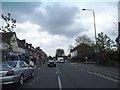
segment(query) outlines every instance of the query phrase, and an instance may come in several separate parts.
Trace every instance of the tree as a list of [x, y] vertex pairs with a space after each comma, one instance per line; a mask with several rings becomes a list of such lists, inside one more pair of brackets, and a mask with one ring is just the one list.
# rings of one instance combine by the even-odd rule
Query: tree
[[51, 56], [49, 56], [48, 59], [53, 60], [53, 57]]
[[79, 58], [79, 61], [85, 61], [87, 56], [88, 61], [89, 60], [93, 60], [94, 58], [94, 51], [92, 47], [86, 44], [83, 43], [79, 45], [75, 48], [77, 51], [77, 55], [78, 53], [77, 57]]
[[12, 18], [11, 17], [10, 13], [8, 13], [8, 16], [4, 16], [2, 13], [2, 19], [5, 21], [6, 25], [5, 26], [1, 26], [0, 29], [1, 31], [6, 32], [13, 32], [13, 28], [16, 28], [16, 20], [15, 20]]
[[109, 38], [111, 37], [109, 37], [105, 34], [102, 32], [100, 33], [98, 33], [98, 37], [96, 38], [97, 42], [97, 44], [102, 51], [107, 51], [111, 49], [112, 45], [114, 42], [114, 41]]
[[63, 56], [64, 54], [64, 49], [57, 49], [56, 52], [56, 57]]
[[110, 47], [114, 46], [114, 41], [109, 38], [111, 37], [109, 37], [105, 34], [102, 32], [100, 34], [99, 32], [97, 39], [96, 37], [97, 43], [98, 48], [99, 46], [99, 52], [100, 50], [99, 55], [99, 63], [102, 64], [112, 66], [110, 65], [114, 66], [113, 63], [114, 63], [118, 60], [117, 57], [118, 59], [117, 51], [112, 50], [112, 48]]
[[82, 36], [79, 36], [75, 39], [76, 43], [76, 45], [79, 45], [83, 43], [91, 46], [92, 45], [95, 43], [87, 36], [85, 35]]

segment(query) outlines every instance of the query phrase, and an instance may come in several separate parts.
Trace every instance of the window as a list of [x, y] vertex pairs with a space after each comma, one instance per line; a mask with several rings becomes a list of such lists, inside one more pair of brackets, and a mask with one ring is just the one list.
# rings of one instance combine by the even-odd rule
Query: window
[[28, 65], [23, 62], [20, 62], [20, 68], [28, 67]]

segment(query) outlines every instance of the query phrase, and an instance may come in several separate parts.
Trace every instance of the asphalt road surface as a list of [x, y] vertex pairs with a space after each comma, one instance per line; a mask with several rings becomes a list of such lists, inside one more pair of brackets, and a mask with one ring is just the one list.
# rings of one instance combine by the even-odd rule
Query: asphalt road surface
[[[115, 81], [108, 78], [105, 78], [100, 75], [94, 74], [83, 70], [78, 67], [77, 68], [75, 64], [71, 64], [67, 62], [63, 63], [57, 63], [57, 66], [55, 67], [47, 67], [47, 65], [43, 65], [41, 68], [37, 68], [35, 71], [35, 76], [33, 78], [29, 78], [26, 80], [25, 81], [23, 86], [17, 87], [16, 87], [17, 89], [26, 88], [59, 88], [57, 89], [62, 90], [64, 88], [118, 88], [118, 82]], [[15, 87], [14, 85], [13, 87]]]

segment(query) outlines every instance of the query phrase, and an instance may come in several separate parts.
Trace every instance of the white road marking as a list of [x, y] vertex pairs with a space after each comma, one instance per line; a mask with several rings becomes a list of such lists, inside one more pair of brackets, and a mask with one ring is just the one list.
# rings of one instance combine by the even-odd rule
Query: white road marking
[[92, 73], [94, 72], [88, 71], [88, 73]]
[[56, 74], [58, 74], [60, 70], [58, 70], [57, 69]]
[[95, 72], [90, 71], [80, 68], [82, 72], [83, 71], [93, 74], [94, 74], [98, 76], [102, 77], [115, 82], [118, 83], [120, 82], [119, 80], [106, 76]]
[[81, 72], [83, 70], [81, 67]]
[[78, 64], [76, 63], [70, 63], [73, 64]]
[[120, 81], [109, 77], [96, 73], [92, 73], [94, 74], [101, 77], [111, 80], [118, 83], [119, 81], [120, 83]]
[[59, 90], [62, 90], [62, 86], [60, 78], [60, 76], [58, 76], [58, 78]]

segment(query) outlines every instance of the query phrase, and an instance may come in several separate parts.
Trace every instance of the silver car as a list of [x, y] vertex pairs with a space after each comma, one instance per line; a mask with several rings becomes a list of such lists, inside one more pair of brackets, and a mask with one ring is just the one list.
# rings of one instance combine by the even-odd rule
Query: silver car
[[0, 84], [4, 85], [5, 84], [17, 83], [19, 85], [23, 85], [24, 84], [24, 80], [29, 77], [31, 76], [32, 78], [34, 75], [34, 69], [27, 64], [26, 62], [22, 61], [5, 61], [7, 62], [3, 62], [0, 64], [0, 68], [1, 66], [2, 68], [0, 71], [0, 82], [1, 80]]

